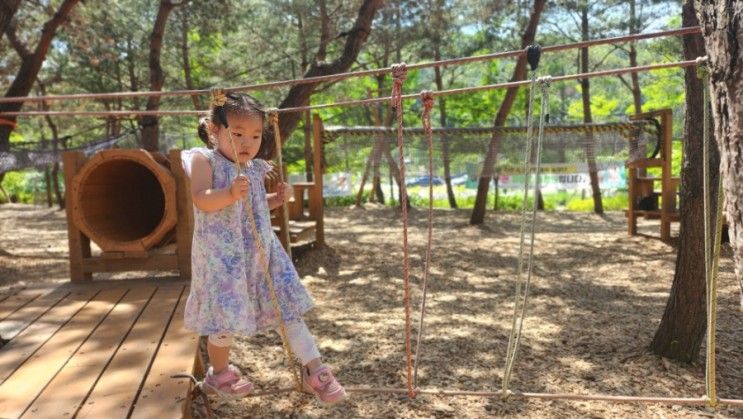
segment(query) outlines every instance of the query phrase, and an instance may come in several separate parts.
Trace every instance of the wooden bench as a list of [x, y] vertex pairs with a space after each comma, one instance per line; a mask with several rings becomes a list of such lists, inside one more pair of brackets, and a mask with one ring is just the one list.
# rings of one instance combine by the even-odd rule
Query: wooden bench
[[0, 336], [9, 341], [0, 348], [0, 418], [146, 418], [190, 417], [192, 383], [187, 379], [174, 379], [169, 376], [178, 373], [203, 373], [198, 353], [198, 336], [183, 329], [183, 312], [189, 289], [186, 281], [123, 281], [97, 281], [84, 284], [71, 283], [50, 289], [21, 291], [12, 296], [0, 297]]

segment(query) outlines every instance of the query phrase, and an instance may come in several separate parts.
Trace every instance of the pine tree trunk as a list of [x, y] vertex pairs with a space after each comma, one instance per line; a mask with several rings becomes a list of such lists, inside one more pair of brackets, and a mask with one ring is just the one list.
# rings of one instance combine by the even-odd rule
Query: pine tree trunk
[[[689, 363], [696, 360], [705, 335], [706, 325], [706, 314], [704, 248], [704, 223], [699, 221], [703, 219], [703, 124], [701, 123], [703, 112], [703, 82], [697, 78], [695, 68], [686, 68], [685, 73], [686, 97], [686, 109], [684, 129], [683, 164], [681, 171], [680, 198], [680, 237], [674, 278], [666, 308], [650, 348], [656, 354], [683, 362]], [[686, 35], [683, 39], [684, 59], [692, 59], [705, 54], [702, 35]], [[715, 202], [719, 158], [716, 145], [710, 146], [710, 171], [713, 176], [711, 192]], [[682, 11], [683, 26], [695, 26], [699, 24], [694, 9], [693, 0], [685, 0]]]
[[710, 64], [712, 114], [714, 118], [714, 132], [720, 149], [721, 169], [725, 199], [725, 214], [729, 227], [729, 234], [734, 253], [735, 269], [736, 276], [741, 287], [741, 306], [743, 310], [743, 175], [743, 100], [743, 72], [740, 65], [743, 60], [743, 42], [740, 29], [743, 25], [743, 2], [732, 0], [715, 1], [703, 0], [699, 14], [703, 30], [705, 45]]
[[[498, 151], [502, 134], [500, 130], [494, 130], [483, 165], [478, 184], [476, 199], [470, 220], [471, 225], [483, 224], [487, 202], [487, 196], [490, 182], [494, 173], [494, 167], [497, 160]], [[538, 23], [545, 5], [546, 0], [535, 0], [530, 18], [522, 39], [522, 47], [525, 48], [534, 42]], [[494, 128], [504, 126], [519, 89], [519, 87], [508, 89], [494, 120]], [[523, 55], [518, 58], [511, 81], [524, 80], [526, 73], [526, 57]]]

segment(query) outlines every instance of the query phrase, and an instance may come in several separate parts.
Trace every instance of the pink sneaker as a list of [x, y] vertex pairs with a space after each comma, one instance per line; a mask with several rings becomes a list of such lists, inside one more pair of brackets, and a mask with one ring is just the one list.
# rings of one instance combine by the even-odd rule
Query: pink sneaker
[[233, 399], [243, 397], [250, 393], [254, 387], [252, 383], [246, 380], [241, 379], [239, 370], [234, 365], [230, 365], [219, 374], [214, 374], [213, 367], [209, 367], [205, 378], [202, 383], [202, 390], [208, 394], [215, 394], [226, 399]]
[[333, 375], [329, 367], [325, 366], [321, 366], [316, 372], [310, 375], [306, 367], [302, 367], [302, 379], [304, 390], [309, 393], [313, 394], [325, 405], [333, 405], [343, 400], [346, 396], [345, 389], [341, 386]]

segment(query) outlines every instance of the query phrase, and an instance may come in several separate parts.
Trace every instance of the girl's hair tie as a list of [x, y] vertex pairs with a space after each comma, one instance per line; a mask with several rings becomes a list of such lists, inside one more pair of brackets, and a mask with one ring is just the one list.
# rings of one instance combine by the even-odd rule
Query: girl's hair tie
[[224, 109], [224, 105], [226, 102], [226, 96], [223, 89], [219, 88], [212, 88], [211, 91], [212, 98], [211, 103], [213, 107], [216, 112], [216, 115], [219, 121], [225, 128], [229, 127], [227, 120], [226, 113]]

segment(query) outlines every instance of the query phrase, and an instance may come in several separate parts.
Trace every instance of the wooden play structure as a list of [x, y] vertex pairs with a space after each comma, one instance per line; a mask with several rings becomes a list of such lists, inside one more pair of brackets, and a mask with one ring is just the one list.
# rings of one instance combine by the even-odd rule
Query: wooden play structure
[[[671, 231], [670, 227], [672, 222], [678, 222], [680, 218], [677, 208], [676, 198], [679, 185], [679, 178], [673, 177], [671, 172], [672, 162], [672, 112], [669, 108], [635, 115], [630, 118], [635, 120], [653, 118], [658, 118], [660, 126], [659, 152], [657, 156], [633, 159], [627, 162], [629, 207], [625, 212], [628, 222], [628, 234], [637, 235], [637, 218], [660, 219], [660, 236], [662, 240], [670, 239]], [[661, 177], [647, 175], [647, 168], [661, 168]], [[658, 192], [656, 184], [661, 188]]]
[[[65, 153], [63, 157], [65, 172], [66, 204], [69, 244], [70, 274], [72, 282], [92, 279], [93, 272], [142, 271], [178, 271], [182, 280], [189, 280], [191, 275], [191, 258], [190, 254], [193, 218], [188, 181], [183, 170], [178, 149], [170, 152], [169, 159], [158, 153], [150, 153], [143, 150], [127, 150], [116, 149], [101, 151], [86, 161], [84, 154], [77, 152]], [[91, 240], [101, 248], [101, 255], [91, 255]]]
[[170, 376], [179, 373], [200, 373], [203, 368], [198, 351], [199, 337], [183, 328], [183, 312], [189, 289], [186, 281], [140, 281], [118, 280], [68, 283], [52, 289], [27, 289], [0, 299], [0, 331], [9, 342], [0, 347], [0, 417], [58, 418], [69, 417], [108, 418], [112, 417], [153, 418], [171, 418], [190, 417], [192, 386], [188, 378], [175, 379]]
[[[289, 243], [285, 242], [287, 237], [282, 231], [287, 227], [281, 214], [281, 208], [274, 209], [271, 215], [272, 222], [275, 231], [286, 249], [291, 245], [309, 244], [324, 245], [324, 221], [323, 180], [322, 176], [324, 171], [323, 164], [322, 120], [316, 113], [313, 117], [313, 129], [312, 134], [313, 148], [313, 161], [306, 164], [312, 164], [313, 181], [293, 182], [294, 196], [288, 205], [288, 217]], [[268, 192], [274, 192], [278, 178], [277, 173], [279, 167], [274, 165], [274, 173], [269, 175], [266, 180], [266, 188]], [[284, 178], [286, 179], [286, 167], [284, 167]]]

